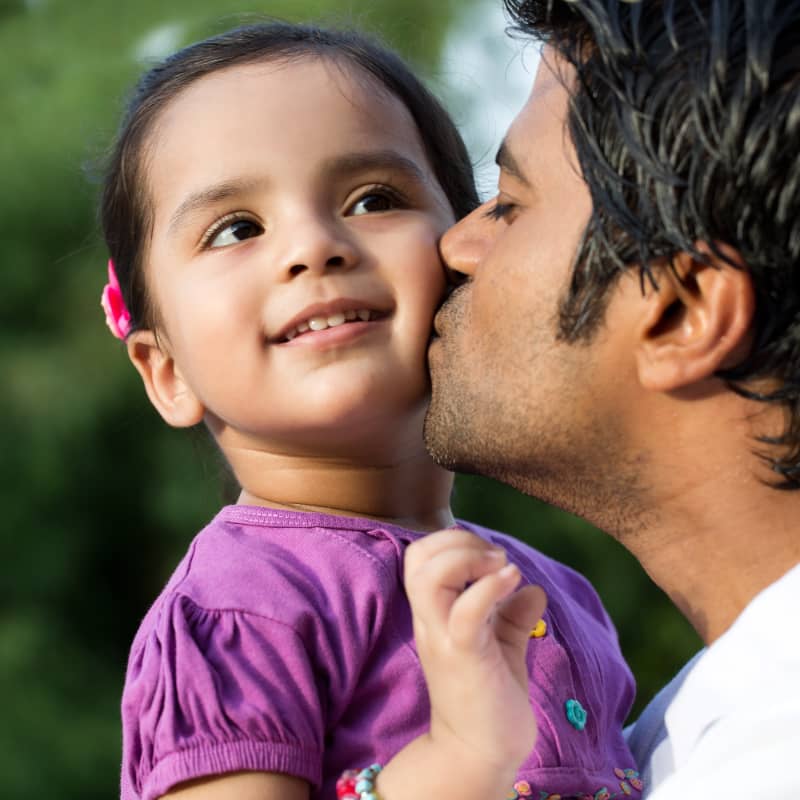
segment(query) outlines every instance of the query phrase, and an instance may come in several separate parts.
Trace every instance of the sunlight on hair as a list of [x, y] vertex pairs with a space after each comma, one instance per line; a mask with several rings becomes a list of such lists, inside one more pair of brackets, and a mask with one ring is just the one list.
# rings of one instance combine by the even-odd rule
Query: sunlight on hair
[[475, 167], [477, 186], [482, 199], [496, 192], [498, 171], [494, 161], [495, 153], [506, 130], [529, 94], [539, 64], [539, 48], [511, 38], [506, 33], [508, 22], [499, 3], [494, 0], [484, 0], [467, 12], [460, 15], [446, 38], [441, 58], [439, 71], [441, 86], [436, 87], [446, 98], [467, 144]]

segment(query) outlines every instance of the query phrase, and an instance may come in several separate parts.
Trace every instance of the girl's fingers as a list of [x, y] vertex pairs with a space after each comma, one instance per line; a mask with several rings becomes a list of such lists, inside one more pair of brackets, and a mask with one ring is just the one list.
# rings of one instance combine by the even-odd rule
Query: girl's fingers
[[[501, 640], [517, 642], [527, 638], [531, 629], [542, 615], [546, 602], [543, 590], [537, 587], [525, 587], [513, 595], [521, 577], [517, 566], [508, 565], [505, 552], [470, 532], [459, 529], [450, 529], [429, 535], [407, 547], [405, 559], [405, 585], [415, 620], [415, 631], [419, 639], [432, 636], [441, 640], [446, 637], [459, 647], [475, 647], [480, 637], [485, 637], [489, 631]], [[488, 629], [490, 620], [494, 627]]]
[[489, 623], [499, 603], [509, 598], [521, 579], [521, 575], [516, 565], [508, 564], [502, 568], [484, 576], [468, 588], [453, 602], [448, 624], [448, 631], [451, 641], [458, 647], [473, 649], [483, 644], [489, 635], [494, 636], [494, 631], [490, 628]]
[[479, 550], [487, 550], [494, 549], [492, 545], [471, 532], [463, 529], [448, 529], [429, 534], [409, 545], [404, 556], [404, 569], [406, 576], [414, 572], [440, 553], [452, 548], [473, 548]]
[[406, 575], [406, 589], [416, 624], [420, 624], [434, 631], [444, 633], [452, 607], [468, 585], [502, 569], [506, 562], [506, 554], [501, 550], [494, 548], [478, 548], [467, 546], [450, 548], [441, 551], [421, 566]]
[[494, 633], [498, 640], [509, 644], [513, 647], [526, 647], [531, 631], [542, 617], [546, 607], [546, 594], [540, 586], [526, 585], [500, 602], [493, 619]]

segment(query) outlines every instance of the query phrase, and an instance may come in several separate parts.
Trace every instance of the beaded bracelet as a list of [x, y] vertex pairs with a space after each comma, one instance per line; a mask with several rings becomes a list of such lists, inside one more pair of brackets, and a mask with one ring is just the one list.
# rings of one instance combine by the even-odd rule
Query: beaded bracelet
[[383, 766], [376, 763], [360, 771], [348, 770], [343, 773], [336, 784], [336, 791], [338, 800], [381, 800], [375, 789], [375, 781]]

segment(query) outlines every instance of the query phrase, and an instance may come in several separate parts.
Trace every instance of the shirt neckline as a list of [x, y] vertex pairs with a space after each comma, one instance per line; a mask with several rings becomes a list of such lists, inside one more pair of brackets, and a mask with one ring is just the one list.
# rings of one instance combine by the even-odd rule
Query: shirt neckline
[[[285, 527], [308, 528], [321, 527], [344, 530], [355, 530], [367, 532], [380, 531], [391, 533], [409, 539], [417, 539], [427, 535], [427, 532], [414, 530], [380, 520], [364, 517], [357, 517], [329, 514], [311, 511], [271, 508], [263, 506], [232, 504], [223, 507], [217, 515], [223, 521], [270, 527]], [[464, 527], [464, 523], [457, 521], [453, 527]]]

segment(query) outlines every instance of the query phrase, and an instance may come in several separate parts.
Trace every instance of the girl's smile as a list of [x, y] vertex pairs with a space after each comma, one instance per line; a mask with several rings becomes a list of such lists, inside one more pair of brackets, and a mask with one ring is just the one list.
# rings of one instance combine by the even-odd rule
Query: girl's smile
[[[374, 328], [374, 324], [386, 320], [390, 312], [390, 308], [379, 308], [379, 303], [364, 299], [341, 298], [332, 302], [312, 304], [297, 315], [274, 336], [272, 341], [279, 343], [287, 343], [301, 339], [307, 343], [311, 341], [323, 341], [322, 337], [313, 335], [347, 326], [349, 336], [358, 335]], [[325, 340], [331, 340], [330, 334]]]

